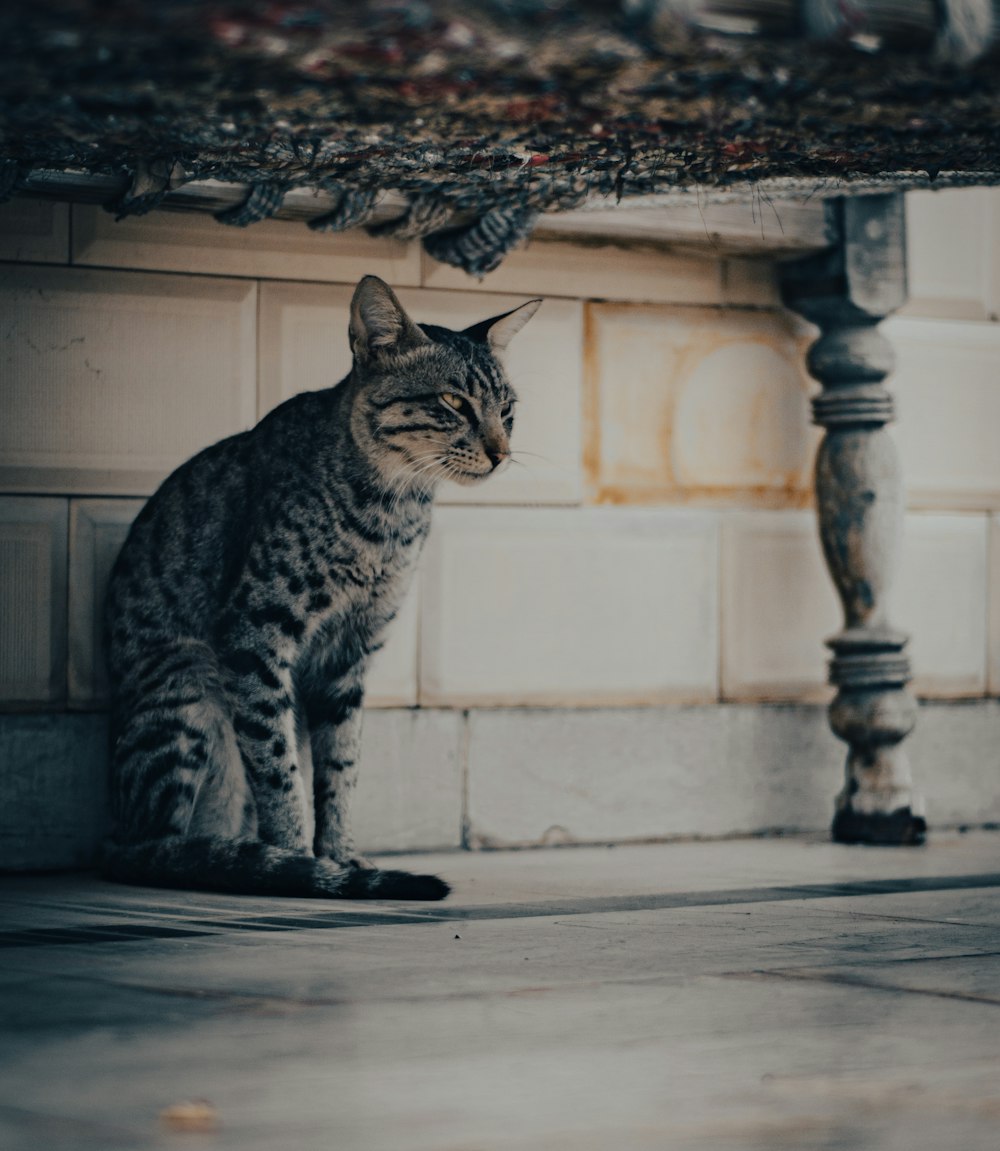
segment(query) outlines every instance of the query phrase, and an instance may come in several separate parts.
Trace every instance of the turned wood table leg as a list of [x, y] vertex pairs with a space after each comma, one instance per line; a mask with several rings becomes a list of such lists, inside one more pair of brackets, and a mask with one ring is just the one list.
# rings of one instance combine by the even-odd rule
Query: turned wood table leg
[[844, 609], [844, 629], [826, 642], [831, 649], [830, 682], [839, 689], [829, 711], [830, 727], [848, 746], [845, 786], [837, 798], [832, 834], [839, 841], [890, 844], [922, 843], [926, 828], [903, 742], [916, 723], [917, 703], [906, 687], [910, 674], [905, 635], [894, 629], [887, 620], [886, 603], [901, 535], [904, 500], [901, 471], [895, 446], [885, 427], [893, 417], [893, 400], [883, 383], [893, 364], [893, 350], [876, 325], [904, 302], [906, 294], [903, 203], [900, 194], [834, 199], [826, 207], [831, 248], [785, 266], [781, 285], [786, 305], [818, 325], [822, 333], [808, 354], [808, 367], [824, 388], [813, 401], [814, 421], [826, 431], [817, 456], [815, 479], [819, 528], [824, 554]]

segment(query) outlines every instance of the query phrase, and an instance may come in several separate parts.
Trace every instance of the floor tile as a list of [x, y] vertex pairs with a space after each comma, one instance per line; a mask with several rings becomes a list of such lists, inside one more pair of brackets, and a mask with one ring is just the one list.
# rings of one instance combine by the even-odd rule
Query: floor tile
[[[459, 918], [321, 930], [319, 924], [344, 904], [229, 898], [113, 887], [82, 878], [34, 878], [0, 882], [5, 922], [28, 926], [61, 901], [66, 923], [76, 907], [219, 912], [214, 931], [198, 936], [0, 949], [0, 1056], [0, 1136], [11, 1151], [164, 1148], [183, 1138], [163, 1127], [163, 1111], [188, 1099], [206, 1099], [218, 1123], [213, 1133], [183, 1137], [221, 1150], [348, 1148], [356, 1151], [569, 1150], [775, 1151], [779, 1147], [993, 1151], [1000, 1096], [996, 1075], [998, 875], [984, 872], [1000, 858], [997, 835], [945, 836], [925, 850], [850, 850], [815, 839], [753, 840], [625, 848], [413, 857], [423, 866], [453, 871]], [[592, 896], [604, 890], [620, 909], [520, 916], [525, 899]], [[672, 882], [695, 899], [669, 906], [621, 910], [637, 893], [662, 890]], [[301, 916], [301, 926], [239, 931], [221, 915], [265, 910], [275, 922]], [[485, 897], [504, 899], [487, 918], [461, 917]], [[800, 899], [767, 898], [770, 884], [796, 886]], [[972, 913], [984, 922], [951, 922]]]

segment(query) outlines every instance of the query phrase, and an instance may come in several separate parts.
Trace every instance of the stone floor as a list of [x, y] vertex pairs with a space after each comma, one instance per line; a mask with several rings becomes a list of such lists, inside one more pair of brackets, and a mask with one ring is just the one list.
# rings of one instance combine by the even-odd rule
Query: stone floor
[[456, 886], [451, 900], [439, 905], [353, 904], [231, 898], [111, 887], [88, 877], [19, 877], [0, 881], [0, 1145], [7, 1151], [108, 1151], [151, 1148], [258, 1151], [564, 1151], [837, 1149], [996, 1149], [1000, 1144], [1000, 833], [938, 834], [926, 849], [844, 849], [814, 838], [438, 856], [411, 861], [446, 875]]

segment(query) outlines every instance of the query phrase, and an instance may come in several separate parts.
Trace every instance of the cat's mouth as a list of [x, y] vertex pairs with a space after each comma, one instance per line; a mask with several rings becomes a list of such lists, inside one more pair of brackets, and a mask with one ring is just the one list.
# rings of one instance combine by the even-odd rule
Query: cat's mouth
[[474, 472], [463, 469], [456, 469], [452, 468], [449, 473], [449, 478], [461, 485], [465, 486], [469, 486], [480, 482], [493, 474], [494, 469], [490, 468], [481, 472]]

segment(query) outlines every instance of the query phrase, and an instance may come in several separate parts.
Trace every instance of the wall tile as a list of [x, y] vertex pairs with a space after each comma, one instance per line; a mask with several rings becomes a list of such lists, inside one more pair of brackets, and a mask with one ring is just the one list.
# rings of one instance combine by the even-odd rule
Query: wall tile
[[989, 692], [994, 695], [1000, 695], [1000, 515], [991, 516], [990, 532], [990, 562], [989, 575], [990, 583], [989, 606]]
[[351, 358], [348, 341], [349, 309], [353, 288], [299, 283], [264, 283], [260, 285], [258, 417], [262, 416], [285, 400], [301, 392], [319, 390], [340, 382], [350, 372]]
[[827, 652], [821, 641], [840, 629], [842, 618], [839, 602], [824, 563], [815, 517], [811, 512], [733, 513], [724, 519], [722, 562], [722, 635], [721, 666], [723, 698], [744, 700], [829, 699], [833, 693], [826, 685]]
[[[581, 304], [549, 299], [514, 340], [504, 361], [520, 399], [514, 445], [522, 461], [480, 486], [468, 488], [444, 484], [438, 498], [441, 503], [568, 503], [580, 499], [580, 405], [582, 329]], [[345, 377], [351, 365], [347, 334], [352, 289], [301, 284], [264, 284], [261, 290], [260, 357], [260, 414], [297, 392], [330, 386]], [[523, 298], [470, 293], [401, 290], [398, 294], [403, 305], [416, 320], [459, 329], [523, 303]]]
[[1000, 507], [1000, 454], [997, 450], [995, 429], [1000, 426], [1000, 388], [996, 387], [1000, 364], [1000, 325], [898, 318], [887, 321], [882, 329], [896, 349], [896, 369], [887, 384], [898, 400], [898, 423], [893, 426], [906, 478], [910, 507], [987, 509]]
[[738, 502], [761, 506], [803, 505], [811, 500], [811, 464], [819, 433], [810, 427], [808, 397], [815, 386], [804, 370], [807, 331], [786, 313], [590, 304], [587, 361], [585, 466], [594, 497], [598, 502]]
[[67, 501], [59, 498], [0, 498], [0, 702], [55, 702], [66, 697]]
[[423, 284], [427, 287], [472, 292], [502, 292], [587, 299], [646, 301], [657, 303], [716, 304], [723, 302], [722, 264], [716, 257], [679, 255], [662, 247], [638, 244], [623, 246], [606, 240], [577, 244], [556, 240], [536, 239], [506, 256], [501, 266], [478, 282], [460, 269], [445, 265], [423, 254]]
[[115, 561], [135, 517], [143, 506], [143, 500], [72, 500], [70, 511], [69, 648], [69, 697], [71, 705], [102, 705], [108, 701], [109, 690], [103, 634], [104, 630], [103, 612], [108, 580]]
[[223, 225], [209, 215], [161, 211], [117, 221], [101, 208], [77, 205], [73, 209], [73, 262], [80, 265], [187, 272], [215, 275], [317, 281], [353, 284], [365, 274], [376, 274], [396, 284], [420, 284], [419, 246], [385, 238], [373, 238], [362, 228], [338, 234], [321, 234], [310, 231], [304, 221], [265, 220], [246, 229]]
[[[469, 841], [472, 846], [493, 847], [755, 833], [776, 829], [826, 831], [833, 813], [833, 796], [841, 788], [845, 747], [829, 730], [825, 707], [805, 705], [729, 705], [635, 711], [474, 711], [470, 714], [468, 805]], [[965, 824], [977, 826], [1000, 819], [1000, 701], [982, 700], [958, 704], [922, 704], [916, 728], [908, 743], [917, 791], [926, 798], [931, 829]]]
[[17, 197], [0, 205], [0, 260], [25, 261], [44, 263], [65, 264], [69, 262], [69, 205], [50, 201]]
[[[831, 693], [825, 686], [828, 652], [822, 642], [842, 627], [841, 609], [821, 555], [815, 522], [809, 513], [734, 513], [725, 521], [723, 555], [722, 681], [724, 698], [745, 700], [826, 699]], [[889, 622], [911, 636], [908, 652], [914, 672], [913, 689], [920, 694], [946, 698], [980, 694], [985, 690], [986, 610], [986, 522], [984, 516], [913, 514], [906, 516], [895, 582], [889, 598]]]
[[775, 828], [817, 830], [827, 828], [832, 812], [832, 797], [840, 784], [844, 750], [828, 729], [824, 709], [807, 707], [769, 708], [727, 705], [630, 711], [474, 711], [470, 714], [468, 806], [469, 844], [482, 847], [616, 841], [760, 832]]
[[202, 447], [250, 425], [254, 420], [256, 287], [248, 283], [207, 278], [10, 267], [0, 268], [0, 312], [5, 316], [7, 337], [0, 351], [0, 373], [5, 381], [5, 419], [0, 425], [0, 490], [94, 494], [149, 494], [170, 471]]
[[0, 836], [0, 870], [50, 870], [93, 867], [98, 861], [101, 843], [109, 829], [107, 786], [109, 741], [107, 719], [104, 715], [47, 714], [43, 715], [0, 715]]
[[[829, 731], [824, 707], [805, 705], [771, 707], [726, 705], [691, 708], [584, 711], [473, 711], [468, 718], [470, 843], [472, 847], [718, 835], [793, 829], [826, 831], [842, 776], [844, 749]], [[0, 715], [0, 869], [92, 867], [107, 829], [107, 718], [103, 715]], [[455, 712], [384, 711], [366, 716], [365, 752], [355, 806], [355, 823], [363, 851], [454, 847], [459, 843], [464, 716]], [[1000, 700], [922, 704], [915, 731], [908, 741], [917, 789], [926, 797], [931, 828], [1000, 821]]]
[[366, 852], [456, 848], [462, 844], [464, 769], [461, 756], [464, 719], [458, 712], [393, 710], [366, 713], [361, 766], [357, 790], [352, 802], [352, 819], [359, 847]]
[[970, 700], [957, 703], [929, 703], [921, 706], [916, 727], [908, 740], [908, 748], [918, 792], [924, 797], [930, 829], [951, 826], [979, 826], [1000, 824], [1000, 700]]
[[425, 559], [422, 587], [420, 702], [462, 705], [596, 705], [714, 699], [717, 693], [717, 521], [712, 514], [645, 510], [439, 509]]
[[912, 637], [908, 648], [914, 672], [913, 690], [922, 696], [955, 697], [983, 694], [986, 690], [988, 556], [988, 519], [982, 515], [911, 514], [907, 516], [898, 574], [892, 594], [890, 620]]
[[910, 191], [906, 196], [907, 251], [909, 300], [902, 314], [978, 320], [996, 318], [1000, 288], [1000, 191], [986, 188], [962, 188], [937, 191]]

